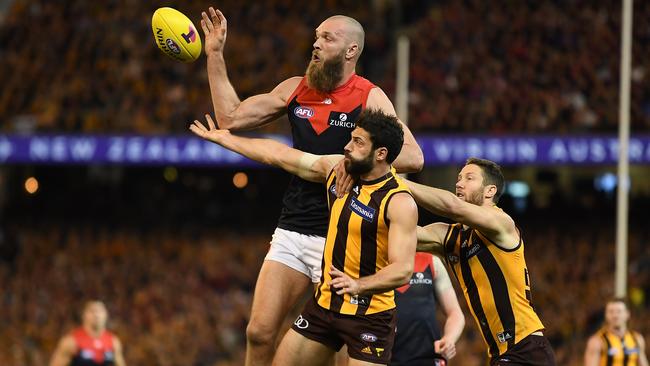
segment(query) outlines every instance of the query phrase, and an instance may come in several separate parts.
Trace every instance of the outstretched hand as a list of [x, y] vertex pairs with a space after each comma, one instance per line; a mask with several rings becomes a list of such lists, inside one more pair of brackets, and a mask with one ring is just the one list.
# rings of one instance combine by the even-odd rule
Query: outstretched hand
[[339, 290], [335, 292], [339, 295], [348, 294], [353, 295], [358, 295], [360, 291], [360, 287], [358, 281], [350, 277], [337, 269], [332, 265], [329, 273], [332, 278], [330, 285]]
[[222, 130], [217, 128], [214, 122], [209, 114], [206, 114], [205, 117], [208, 125], [207, 129], [200, 121], [196, 120], [190, 125], [189, 129], [196, 135], [204, 139], [217, 143], [219, 143], [223, 137], [228, 135], [231, 133], [227, 130]]
[[205, 12], [202, 12], [201, 26], [205, 36], [205, 46], [204, 46], [206, 55], [214, 53], [222, 53], [224, 48], [227, 36], [227, 20], [221, 11], [212, 7], [208, 9], [209, 15]]

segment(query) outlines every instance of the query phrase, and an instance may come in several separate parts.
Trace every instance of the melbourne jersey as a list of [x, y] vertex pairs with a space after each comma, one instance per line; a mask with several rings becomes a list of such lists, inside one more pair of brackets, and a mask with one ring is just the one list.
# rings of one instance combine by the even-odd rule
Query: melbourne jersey
[[394, 294], [393, 290], [378, 294], [363, 296], [337, 295], [335, 289], [330, 287], [331, 278], [329, 271], [331, 265], [353, 278], [358, 278], [371, 275], [388, 265], [388, 234], [389, 222], [387, 218], [387, 208], [392, 196], [403, 191], [411, 194], [403, 180], [391, 172], [373, 181], [360, 181], [343, 198], [337, 199], [335, 192], [335, 173], [331, 172], [327, 182], [328, 201], [330, 208], [329, 227], [323, 256], [321, 281], [315, 295], [318, 304], [322, 307], [338, 313], [353, 315], [363, 315], [377, 313], [395, 308]]
[[77, 328], [72, 333], [73, 336], [77, 345], [77, 352], [74, 356], [70, 365], [73, 366], [107, 366], [114, 365], [113, 335], [109, 331], [104, 331], [99, 337], [95, 338], [90, 335], [82, 328]]
[[600, 359], [599, 366], [639, 366], [638, 362], [640, 350], [633, 332], [628, 330], [623, 337], [619, 337], [615, 334], [604, 329], [599, 332], [603, 343]]
[[[347, 82], [326, 95], [308, 87], [304, 77], [288, 100], [287, 113], [292, 129], [293, 146], [299, 150], [318, 155], [342, 154], [344, 146], [350, 141], [351, 133], [360, 114], [365, 107], [369, 93], [375, 86], [369, 81], [357, 75], [353, 75]], [[327, 229], [327, 203], [326, 196], [321, 184], [306, 181], [293, 175], [283, 198], [283, 206], [278, 225], [280, 228], [305, 234], [325, 236]]]
[[532, 305], [531, 288], [524, 255], [524, 245], [521, 236], [517, 246], [510, 250], [502, 249], [477, 230], [469, 228], [465, 229], [462, 224], [458, 223], [450, 226], [445, 239], [445, 255], [463, 290], [466, 300], [487, 345], [490, 356], [495, 357], [502, 354], [527, 336], [544, 328]]
[[[413, 274], [408, 283], [396, 289], [397, 321], [397, 329], [391, 362], [391, 366], [423, 364], [434, 365], [435, 354], [434, 349], [434, 341], [441, 339], [441, 333], [436, 317], [436, 311], [437, 303], [435, 293], [435, 280], [437, 275], [433, 256], [428, 253], [416, 252]], [[442, 266], [441, 262], [437, 263]]]

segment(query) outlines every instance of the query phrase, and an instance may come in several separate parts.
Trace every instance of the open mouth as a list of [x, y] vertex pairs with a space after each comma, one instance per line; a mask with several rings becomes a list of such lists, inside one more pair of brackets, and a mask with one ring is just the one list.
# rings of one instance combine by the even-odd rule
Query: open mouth
[[314, 52], [312, 54], [312, 61], [317, 62], [321, 61], [320, 60], [320, 57]]

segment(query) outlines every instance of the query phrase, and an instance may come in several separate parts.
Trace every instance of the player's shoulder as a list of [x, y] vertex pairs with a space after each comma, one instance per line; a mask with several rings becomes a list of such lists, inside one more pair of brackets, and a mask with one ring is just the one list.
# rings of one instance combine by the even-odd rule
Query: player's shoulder
[[417, 218], [417, 205], [411, 193], [407, 190], [398, 190], [391, 194], [387, 203], [387, 210], [389, 213], [393, 212], [397, 216], [401, 216], [405, 214], [412, 215], [414, 212]]
[[602, 346], [604, 333], [602, 330], [598, 330], [598, 331], [591, 335], [588, 339], [587, 343], [587, 347], [599, 348]]
[[630, 332], [637, 342], [639, 342], [645, 344], [645, 340], [643, 335], [637, 331], [631, 330]]
[[287, 98], [296, 90], [301, 83], [304, 77], [299, 76], [295, 76], [287, 79], [281, 82], [274, 88], [273, 93], [279, 94]]
[[356, 74], [351, 77], [355, 78], [353, 80], [355, 86], [363, 88], [367, 88], [371, 89], [378, 88], [380, 88], [373, 83], [373, 82], [366, 78], [357, 74]]
[[77, 350], [78, 344], [77, 339], [72, 332], [70, 332], [62, 337], [59, 341], [59, 347], [65, 351], [72, 353]]

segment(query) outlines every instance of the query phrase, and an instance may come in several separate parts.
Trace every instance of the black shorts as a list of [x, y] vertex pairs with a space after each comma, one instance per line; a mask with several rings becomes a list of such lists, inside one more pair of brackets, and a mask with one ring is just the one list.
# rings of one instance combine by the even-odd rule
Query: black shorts
[[490, 363], [491, 366], [556, 366], [555, 357], [551, 346], [546, 337], [538, 335], [529, 335], [515, 345], [505, 353], [492, 359]]
[[447, 366], [447, 361], [442, 355], [436, 355], [425, 359], [412, 359], [405, 362], [396, 362], [392, 361], [389, 366]]
[[368, 315], [350, 315], [342, 314], [325, 309], [316, 303], [312, 296], [305, 305], [301, 313], [293, 324], [292, 329], [305, 337], [325, 345], [338, 352], [345, 343], [348, 348], [348, 353], [351, 358], [374, 363], [388, 364], [391, 357], [391, 351], [394, 342], [396, 322], [395, 309]]

